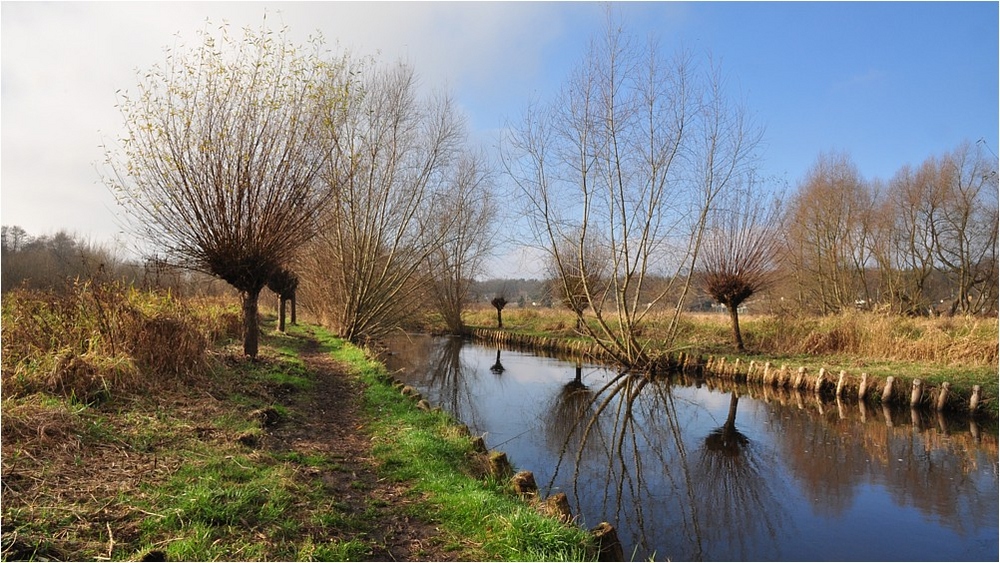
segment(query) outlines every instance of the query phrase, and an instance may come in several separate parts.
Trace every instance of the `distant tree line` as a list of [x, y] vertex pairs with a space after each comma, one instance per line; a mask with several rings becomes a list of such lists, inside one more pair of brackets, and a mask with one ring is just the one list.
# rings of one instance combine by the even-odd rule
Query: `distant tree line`
[[213, 277], [179, 268], [156, 256], [138, 260], [125, 258], [120, 251], [105, 244], [94, 243], [61, 229], [51, 235], [32, 235], [18, 225], [3, 225], [0, 249], [0, 271], [3, 292], [19, 289], [63, 291], [72, 281], [121, 282], [143, 288], [168, 290], [178, 296], [223, 295], [229, 293], [226, 284]]
[[121, 271], [120, 265], [116, 264], [111, 253], [101, 246], [79, 240], [65, 231], [59, 231], [52, 235], [33, 236], [17, 225], [3, 225], [0, 240], [0, 263], [2, 267], [2, 290], [6, 292], [16, 287], [25, 287], [31, 289], [49, 289], [60, 286], [68, 279], [77, 277], [88, 278], [102, 272], [112, 276], [122, 275], [129, 276], [134, 272]]
[[853, 308], [876, 309], [911, 315], [944, 314], [997, 314], [998, 194], [997, 158], [981, 143], [965, 143], [945, 155], [929, 157], [917, 167], [904, 166], [888, 181], [865, 181], [847, 155], [821, 155], [788, 203], [786, 232], [781, 265], [787, 278], [780, 294], [802, 311], [825, 314]]

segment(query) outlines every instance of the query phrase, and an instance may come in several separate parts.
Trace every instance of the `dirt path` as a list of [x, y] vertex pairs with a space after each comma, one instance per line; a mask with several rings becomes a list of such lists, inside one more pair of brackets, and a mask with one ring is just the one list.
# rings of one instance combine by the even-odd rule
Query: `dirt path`
[[292, 411], [291, 419], [280, 423], [270, 430], [264, 446], [276, 452], [294, 451], [304, 455], [321, 454], [336, 462], [320, 468], [308, 466], [306, 478], [322, 480], [324, 489], [342, 506], [346, 506], [353, 524], [349, 530], [331, 529], [319, 530], [327, 537], [315, 537], [316, 541], [335, 538], [343, 541], [358, 539], [373, 545], [372, 559], [401, 561], [454, 560], [455, 555], [443, 549], [435, 526], [408, 515], [414, 503], [407, 495], [405, 486], [381, 480], [377, 476], [371, 452], [371, 439], [366, 427], [361, 405], [363, 388], [346, 373], [344, 367], [320, 350], [317, 342], [310, 339], [301, 357], [315, 376], [316, 383], [313, 390], [289, 394], [282, 400]]

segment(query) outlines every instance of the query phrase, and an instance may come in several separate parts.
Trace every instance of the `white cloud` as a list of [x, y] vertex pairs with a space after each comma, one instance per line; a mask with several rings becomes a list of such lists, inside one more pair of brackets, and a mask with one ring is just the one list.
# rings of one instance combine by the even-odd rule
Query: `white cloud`
[[151, 3], [109, 2], [35, 3], [3, 3], [2, 8], [2, 167], [2, 223], [19, 224], [35, 235], [62, 228], [108, 240], [116, 232], [114, 199], [101, 182], [97, 167], [103, 163], [102, 140], [110, 142], [119, 136], [121, 117], [115, 107], [115, 90], [135, 88], [137, 71], [164, 60], [164, 47], [198, 43], [197, 31], [229, 22], [232, 34], [245, 26], [258, 27], [266, 14], [269, 27], [287, 26], [295, 41], [303, 41], [319, 29], [329, 46], [338, 44], [359, 54], [376, 54], [384, 61], [402, 59], [412, 64], [428, 89], [449, 87], [477, 126], [495, 129], [502, 113], [515, 110], [523, 100], [519, 93], [560, 78], [543, 65], [542, 51], [562, 45], [587, 14], [598, 14], [593, 5], [566, 10], [565, 6], [531, 3], [307, 2], [157, 2]]

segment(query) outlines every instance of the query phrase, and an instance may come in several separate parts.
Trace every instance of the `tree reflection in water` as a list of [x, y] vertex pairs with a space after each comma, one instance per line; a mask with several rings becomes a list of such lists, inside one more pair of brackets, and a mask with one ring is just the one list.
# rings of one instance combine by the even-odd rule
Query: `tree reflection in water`
[[[560, 464], [566, 452], [571, 450], [584, 449], [587, 443], [582, 440], [582, 428], [579, 423], [582, 420], [589, 419], [593, 416], [594, 394], [582, 380], [582, 365], [578, 362], [576, 366], [574, 379], [559, 387], [557, 393], [550, 402], [548, 407], [544, 412], [544, 431], [547, 445], [551, 450], [561, 452], [559, 456]], [[551, 481], [547, 488], [552, 493], [553, 485]], [[553, 480], [558, 471], [558, 466], [553, 475]], [[597, 454], [594, 450], [589, 454]]]
[[491, 372], [497, 375], [501, 375], [505, 370], [505, 369], [501, 362], [501, 350], [502, 349], [498, 348], [496, 354], [496, 360], [494, 364], [490, 368]]
[[[655, 556], [696, 560], [713, 559], [744, 559], [778, 551], [776, 530], [789, 519], [772, 487], [760, 470], [769, 462], [735, 426], [739, 395], [732, 393], [726, 422], [701, 439], [696, 458], [689, 458], [670, 383], [622, 373], [595, 392], [582, 392], [570, 382], [558, 394], [548, 419], [547, 432], [550, 441], [561, 439], [562, 446], [550, 487], [558, 480], [561, 466], [572, 463], [573, 504], [578, 507], [588, 505], [591, 511], [632, 531], [628, 540], [643, 553], [654, 553], [665, 545], [663, 530], [670, 530], [670, 553], [659, 553]], [[773, 545], [750, 545], [762, 539]], [[592, 496], [600, 495], [598, 503]]]
[[722, 426], [713, 430], [706, 436], [698, 453], [695, 472], [699, 476], [693, 481], [694, 489], [692, 510], [699, 511], [703, 516], [698, 539], [700, 548], [725, 542], [729, 544], [727, 558], [746, 559], [760, 552], [760, 546], [751, 546], [752, 542], [768, 538], [775, 550], [778, 546], [778, 528], [789, 525], [788, 517], [766, 477], [765, 456], [751, 440], [736, 428], [736, 419], [739, 395], [734, 389], [730, 397], [730, 405], [726, 421]]
[[[473, 428], [481, 427], [481, 416], [479, 412], [479, 402], [474, 399], [473, 392], [475, 381], [470, 381], [468, 374], [473, 371], [463, 364], [461, 350], [465, 342], [460, 338], [452, 337], [443, 339], [443, 345], [431, 348], [427, 358], [426, 382], [427, 388], [436, 390], [437, 403], [444, 409], [454, 414]], [[500, 365], [498, 349], [496, 365]]]
[[738, 458], [743, 447], [748, 446], [750, 440], [736, 429], [735, 422], [739, 396], [735, 389], [731, 394], [729, 411], [724, 425], [712, 431], [704, 440], [705, 447], [702, 451], [706, 454], [711, 453], [720, 455], [703, 455], [702, 457], [725, 459], [726, 458]]

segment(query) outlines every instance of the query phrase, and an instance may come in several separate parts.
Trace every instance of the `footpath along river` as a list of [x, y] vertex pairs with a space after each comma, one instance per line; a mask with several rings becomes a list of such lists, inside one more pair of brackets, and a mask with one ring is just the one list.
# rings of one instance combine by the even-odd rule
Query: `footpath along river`
[[821, 401], [810, 395], [728, 384], [724, 390], [704, 382], [653, 381], [620, 375], [601, 366], [482, 346], [459, 339], [412, 336], [390, 340], [387, 364], [397, 377], [418, 389], [434, 405], [440, 406], [484, 437], [489, 448], [505, 451], [515, 467], [532, 471], [543, 496], [565, 491], [579, 523], [589, 527], [606, 520], [616, 526], [628, 559], [727, 561], [748, 560], [805, 561], [998, 561], [998, 440], [996, 431], [967, 420], [947, 420], [931, 414]]

